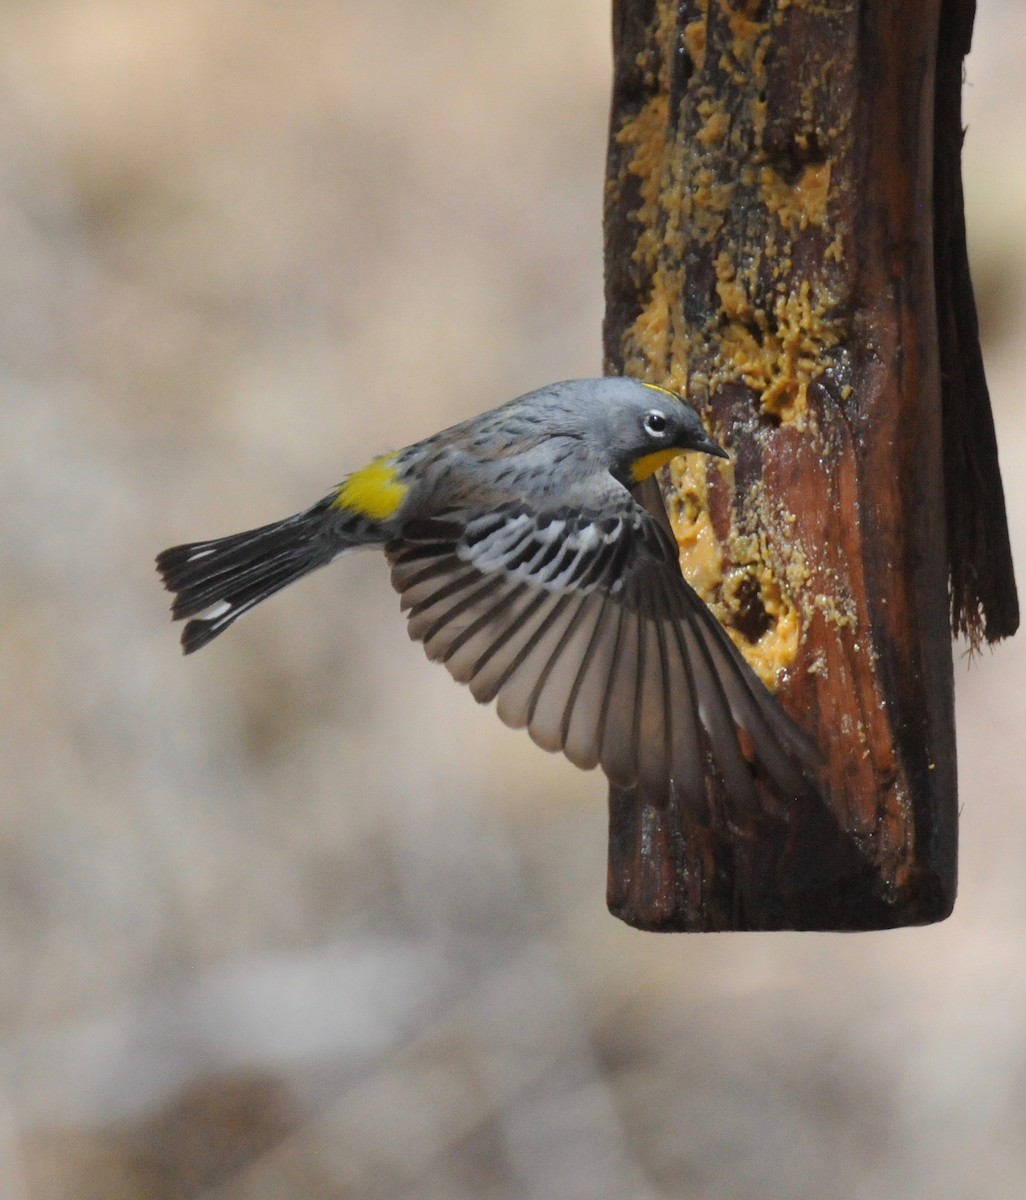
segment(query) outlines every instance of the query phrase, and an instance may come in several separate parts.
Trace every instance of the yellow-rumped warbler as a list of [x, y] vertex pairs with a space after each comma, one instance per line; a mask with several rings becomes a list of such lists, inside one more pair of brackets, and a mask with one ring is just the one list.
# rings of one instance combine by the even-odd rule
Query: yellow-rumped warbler
[[711, 755], [737, 804], [754, 803], [750, 757], [785, 797], [809, 791], [808, 766], [815, 754], [681, 574], [676, 547], [661, 523], [634, 500], [630, 490], [675, 456], [688, 450], [728, 457], [704, 429], [696, 411], [672, 391], [627, 378], [610, 377], [554, 383], [373, 462], [352, 474], [314, 506], [282, 521], [224, 538], [174, 547], [157, 556], [158, 571], [174, 595], [173, 618], [189, 618], [181, 639], [186, 654], [208, 643], [246, 611], [291, 582], [356, 547], [382, 545], [413, 637], [482, 703], [498, 698], [498, 716], [511, 727], [527, 727], [535, 742], [586, 769], [599, 765], [614, 783], [666, 794], [670, 787], [684, 804], [705, 805], [707, 764]]

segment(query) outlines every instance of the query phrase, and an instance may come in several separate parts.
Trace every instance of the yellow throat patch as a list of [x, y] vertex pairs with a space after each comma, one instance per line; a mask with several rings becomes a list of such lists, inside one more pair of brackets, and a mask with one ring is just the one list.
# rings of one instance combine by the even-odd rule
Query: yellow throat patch
[[370, 464], [348, 476], [339, 487], [331, 506], [376, 520], [388, 519], [398, 510], [409, 490], [409, 486], [396, 479], [396, 454], [388, 454], [375, 459]]
[[631, 469], [634, 482], [639, 483], [650, 477], [656, 471], [685, 452], [679, 449], [662, 449], [642, 456], [635, 460]]

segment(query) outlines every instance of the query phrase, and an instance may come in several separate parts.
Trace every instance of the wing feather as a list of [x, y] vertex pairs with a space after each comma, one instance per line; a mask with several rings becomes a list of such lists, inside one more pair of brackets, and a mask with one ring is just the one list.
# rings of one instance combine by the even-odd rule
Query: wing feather
[[488, 692], [493, 683], [497, 686], [498, 679], [508, 664], [501, 654], [503, 648], [509, 649], [511, 633], [523, 623], [525, 611], [531, 606], [539, 604], [544, 600], [522, 583], [512, 585], [504, 581], [499, 581], [489, 602], [482, 605], [478, 615], [453, 634], [442, 656], [446, 667], [458, 682], [470, 684], [475, 698], [484, 703], [494, 698], [494, 690]]
[[565, 748], [573, 693], [582, 663], [588, 655], [602, 599], [593, 595], [576, 600], [563, 625], [562, 631], [534, 685], [530, 699], [528, 727], [534, 740], [547, 748], [561, 750]]
[[463, 567], [441, 584], [435, 581], [437, 586], [408, 610], [408, 628], [411, 638], [422, 641], [430, 658], [434, 659], [440, 656], [434, 649], [438, 634], [443, 627], [449, 627], [456, 623], [461, 615], [480, 603], [482, 599], [494, 590], [495, 580], [483, 580], [480, 575], [471, 569]]
[[819, 754], [809, 739], [772, 699], [762, 683], [723, 629], [710, 614], [703, 614], [704, 619], [698, 622], [699, 631], [727, 697], [735, 722], [748, 736], [761, 764], [772, 777], [786, 783], [786, 790], [796, 795], [807, 789], [810, 781], [798, 765], [803, 762], [813, 764], [819, 762]]
[[747, 750], [779, 791], [792, 796], [807, 789], [814, 752], [806, 738], [763, 687], [720, 625], [680, 575], [673, 539], [625, 492], [600, 514], [565, 510], [541, 515], [513, 505], [471, 519], [452, 514], [411, 527], [385, 548], [411, 634], [483, 703], [497, 698], [500, 718], [512, 727], [526, 727], [539, 746], [562, 752], [585, 769], [599, 764], [614, 784], [673, 792], [698, 812], [707, 808], [707, 771], [712, 760], [723, 778], [732, 803], [743, 811], [758, 802]]
[[671, 698], [671, 719], [673, 723], [673, 754], [670, 774], [671, 784], [696, 812], [699, 805], [704, 809], [706, 794], [705, 772], [706, 768], [706, 756], [698, 707], [694, 677], [680, 622], [669, 620], [666, 624], [666, 635], [668, 640], [667, 659], [670, 670], [669, 690]]
[[644, 714], [642, 735], [639, 739], [639, 777], [643, 784], [655, 787], [665, 786], [671, 776], [674, 748], [674, 732], [672, 715], [673, 697], [670, 688], [670, 670], [667, 656], [673, 645], [666, 640], [665, 621], [658, 616], [645, 622], [647, 637]]
[[532, 726], [531, 719], [536, 683], [556, 651], [580, 601], [571, 594], [555, 593], [541, 610], [529, 637], [515, 664], [500, 684], [497, 696], [497, 712], [504, 722], [514, 728], [527, 727], [533, 739], [545, 748], [552, 750], [559, 749], [544, 726]]
[[621, 613], [615, 654], [606, 686], [605, 708], [600, 756], [600, 762], [604, 771], [613, 782], [625, 786], [633, 786], [637, 781], [637, 746], [639, 711], [639, 678], [638, 659], [642, 651], [639, 633], [640, 619], [636, 612], [624, 608]]
[[401, 596], [401, 607], [404, 612], [417, 607], [449, 581], [454, 573], [466, 567], [454, 553], [444, 554], [430, 561], [418, 560], [403, 562], [401, 569], [394, 570], [393, 578]]
[[532, 639], [539, 621], [544, 621], [551, 608], [553, 598], [551, 594], [529, 588], [524, 585], [524, 600], [510, 616], [491, 644], [483, 650], [474, 665], [474, 672], [470, 682], [472, 693], [479, 702], [493, 701], [508, 679], [519, 667], [530, 649]]
[[682, 634], [694, 680], [700, 722], [707, 733], [713, 757], [722, 773], [729, 795], [739, 806], [751, 809], [756, 802], [750, 766], [742, 754], [735, 727], [728, 703], [710, 657], [693, 623], [685, 623], [682, 627]]
[[583, 651], [564, 715], [564, 751], [569, 759], [582, 768], [589, 769], [599, 764], [610, 694], [609, 679], [619, 648], [619, 627], [625, 611], [605, 596], [596, 596], [591, 603], [597, 608], [591, 640]]

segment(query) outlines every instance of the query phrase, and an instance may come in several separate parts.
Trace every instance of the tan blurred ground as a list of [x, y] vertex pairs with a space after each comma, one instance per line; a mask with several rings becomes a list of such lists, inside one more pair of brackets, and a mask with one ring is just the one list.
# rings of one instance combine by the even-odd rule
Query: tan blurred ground
[[[604, 912], [605, 787], [505, 730], [408, 643], [380, 560], [352, 559], [280, 598], [195, 660], [182, 660], [150, 562], [162, 545], [277, 518], [313, 499], [359, 461], [542, 382], [599, 370], [601, 195], [609, 64], [606, 5], [589, 0], [202, 2], [198, 0], [10, 0], [0, 11], [0, 629], [0, 1199], [109, 1200], [123, 1197], [735, 1198], [1020, 1198], [1026, 1185], [1026, 744], [1022, 638], [958, 673], [963, 836], [961, 896], [954, 918], [934, 929], [852, 937], [800, 935], [655, 938], [630, 931]], [[1026, 419], [1019, 388], [1026, 335], [1026, 122], [1021, 101], [1026, 24], [1020, 0], [982, 3], [966, 95], [969, 219], [1016, 550], [1025, 545]]]

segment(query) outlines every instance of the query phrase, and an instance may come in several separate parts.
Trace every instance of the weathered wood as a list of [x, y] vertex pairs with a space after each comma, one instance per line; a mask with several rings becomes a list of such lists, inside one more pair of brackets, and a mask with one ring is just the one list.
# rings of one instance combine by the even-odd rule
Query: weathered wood
[[1020, 621], [993, 419], [983, 364], [973, 290], [969, 271], [960, 162], [963, 133], [961, 121], [961, 88], [964, 58], [969, 53], [976, 0], [945, 0], [941, 13], [936, 76], [934, 174], [934, 252], [944, 424], [944, 451], [952, 629], [968, 638], [974, 649], [984, 637], [989, 642], [1014, 634]]
[[[685, 572], [792, 715], [817, 738], [828, 760], [826, 802], [742, 823], [715, 778], [709, 783], [712, 820], [701, 826], [672, 807], [642, 806], [630, 792], [610, 792], [610, 910], [637, 927], [678, 930], [795, 928], [864, 929], [941, 920], [954, 904], [957, 828], [951, 625], [999, 636], [1015, 628], [1015, 605], [1004, 520], [987, 396], [979, 361], [961, 220], [949, 220], [935, 270], [933, 231], [934, 115], [958, 122], [958, 107], [938, 103], [938, 85], [951, 88], [949, 48], [937, 77], [938, 37], [956, 23], [937, 0], [614, 0], [615, 71], [606, 202], [606, 368], [680, 388], [697, 404], [733, 459], [723, 468], [694, 455], [664, 485]], [[958, 360], [973, 364], [942, 397], [937, 296], [945, 321], [958, 327]], [[955, 422], [975, 424], [977, 434], [962, 451], [983, 485], [945, 443], [945, 431]], [[957, 158], [947, 129], [943, 202], [961, 204]], [[945, 487], [946, 466], [955, 490], [979, 488], [961, 526]], [[949, 599], [948, 524], [953, 522], [955, 588]], [[950, 301], [961, 288], [969, 304]]]

